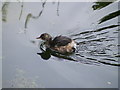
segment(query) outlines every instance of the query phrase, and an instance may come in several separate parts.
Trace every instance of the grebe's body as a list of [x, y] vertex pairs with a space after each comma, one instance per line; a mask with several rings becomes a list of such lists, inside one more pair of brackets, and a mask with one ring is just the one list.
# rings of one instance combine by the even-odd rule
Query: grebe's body
[[73, 40], [65, 36], [61, 36], [61, 35], [56, 37], [52, 39], [52, 38], [49, 34], [45, 33], [41, 35], [39, 35], [41, 36], [36, 39], [41, 39], [45, 41], [45, 44], [47, 48], [50, 48], [58, 52], [63, 54], [67, 53], [71, 53], [75, 51], [76, 47], [76, 42]]

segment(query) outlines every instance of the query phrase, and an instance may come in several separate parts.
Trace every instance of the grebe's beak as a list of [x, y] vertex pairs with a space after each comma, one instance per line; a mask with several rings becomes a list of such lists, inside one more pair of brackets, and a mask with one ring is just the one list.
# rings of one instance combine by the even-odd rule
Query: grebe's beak
[[41, 37], [37, 37], [36, 39], [41, 39]]

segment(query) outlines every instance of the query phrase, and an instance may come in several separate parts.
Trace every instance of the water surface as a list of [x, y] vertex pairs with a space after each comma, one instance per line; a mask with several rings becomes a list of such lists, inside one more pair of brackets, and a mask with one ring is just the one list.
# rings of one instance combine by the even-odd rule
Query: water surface
[[[96, 3], [90, 2], [74, 2], [76, 3], [70, 2], [45, 2], [43, 3], [39, 2], [29, 3], [11, 2], [6, 4], [3, 8], [3, 26], [2, 24], [3, 32], [3, 82], [3, 88], [20, 87], [20, 88], [25, 87], [50, 88], [109, 88], [118, 88], [118, 56], [119, 58], [118, 49], [119, 46], [118, 41], [118, 31], [119, 33], [118, 24], [118, 3], [116, 2], [107, 4], [103, 7], [97, 10], [93, 10]], [[80, 44], [77, 47], [77, 51], [73, 54], [68, 56], [64, 55], [60, 55], [55, 53], [51, 55], [51, 57], [47, 60], [43, 59], [40, 55], [36, 54], [43, 52], [40, 48], [40, 44], [43, 42], [35, 39], [35, 38], [41, 34], [46, 32], [54, 37], [58, 35], [64, 35], [69, 37], [73, 39]], [[111, 16], [111, 14], [116, 12], [116, 16]]]

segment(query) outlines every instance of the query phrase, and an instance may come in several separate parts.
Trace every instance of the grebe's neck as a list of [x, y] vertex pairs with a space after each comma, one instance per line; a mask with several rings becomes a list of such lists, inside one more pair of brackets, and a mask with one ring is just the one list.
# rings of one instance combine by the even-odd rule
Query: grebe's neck
[[45, 40], [46, 45], [50, 47], [52, 43], [52, 38], [47, 39], [49, 40]]

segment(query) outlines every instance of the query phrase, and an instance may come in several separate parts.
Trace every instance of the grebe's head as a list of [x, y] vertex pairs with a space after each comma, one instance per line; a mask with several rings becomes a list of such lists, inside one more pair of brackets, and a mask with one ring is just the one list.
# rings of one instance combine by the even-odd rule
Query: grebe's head
[[44, 33], [40, 35], [40, 37], [35, 38], [37, 39], [41, 39], [47, 41], [51, 40], [52, 38], [48, 33]]

